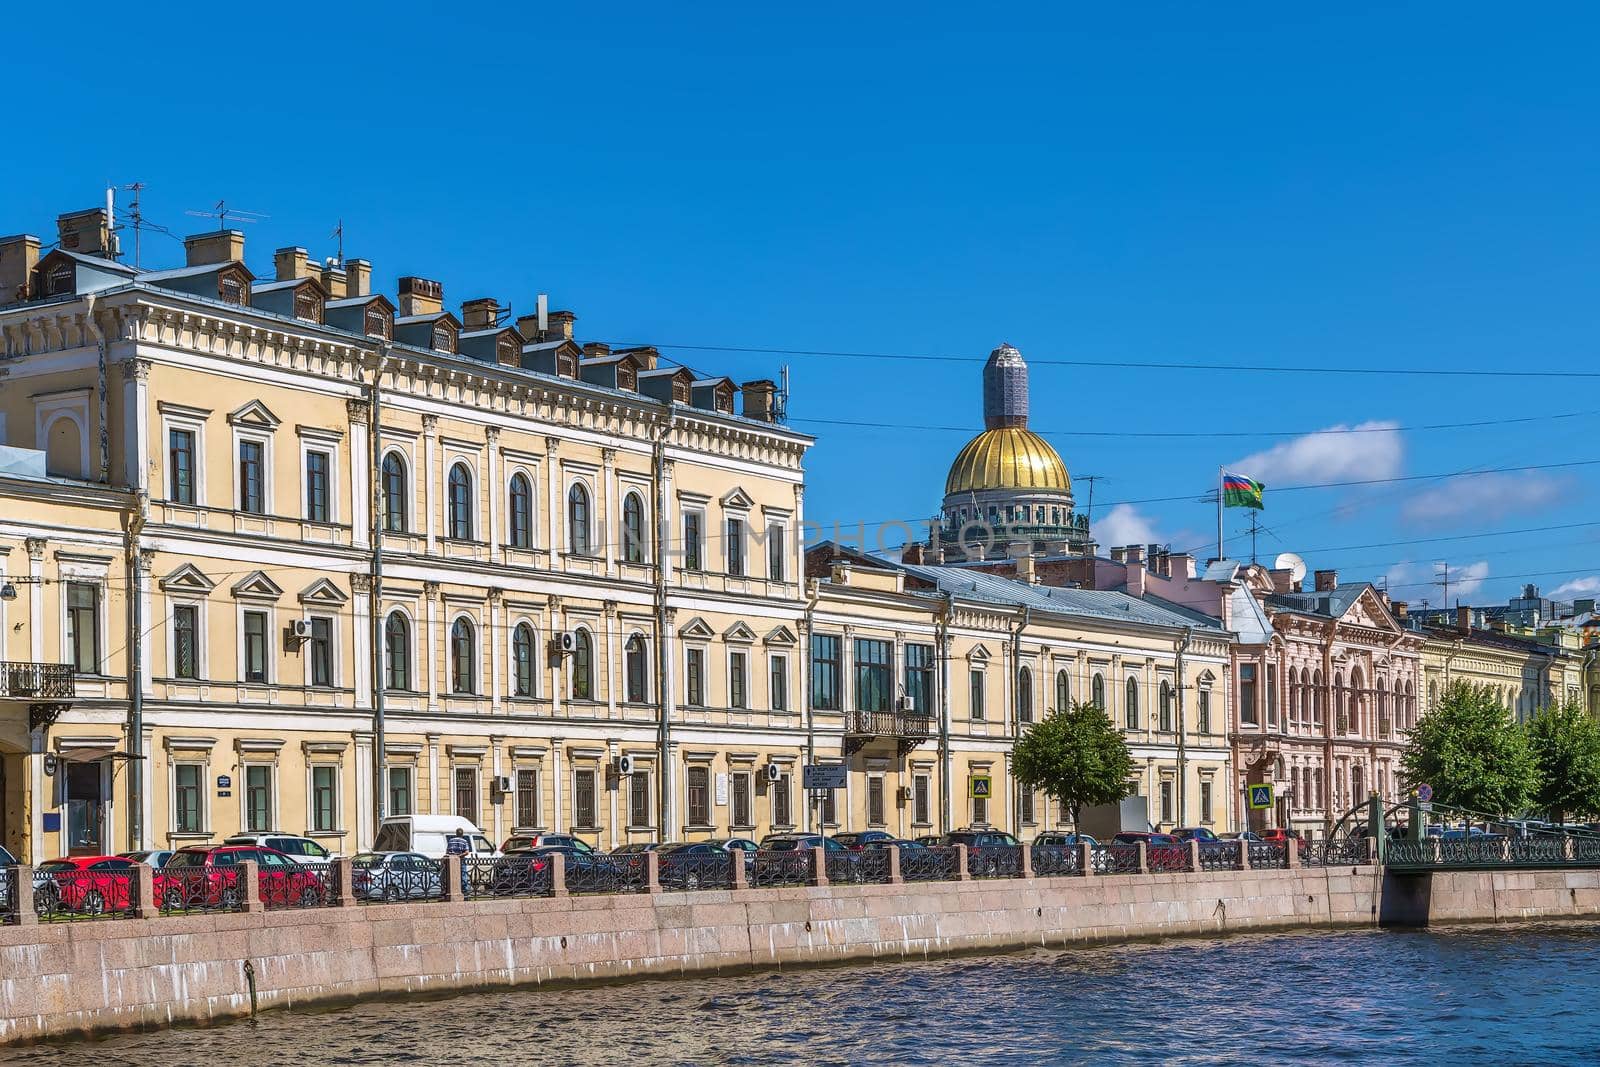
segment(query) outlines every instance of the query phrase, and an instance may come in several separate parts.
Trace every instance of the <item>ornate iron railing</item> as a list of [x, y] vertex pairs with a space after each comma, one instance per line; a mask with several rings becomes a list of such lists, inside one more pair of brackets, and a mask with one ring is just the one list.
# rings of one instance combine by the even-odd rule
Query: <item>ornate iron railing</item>
[[1072, 876], [1081, 874], [1080, 851], [1077, 847], [1034, 845], [1030, 849], [1030, 857], [1033, 874], [1038, 877]]
[[338, 865], [329, 861], [280, 867], [262, 868], [258, 877], [260, 899], [266, 909], [314, 908], [332, 906], [338, 902]]
[[243, 866], [209, 867], [173, 867], [169, 865], [153, 874], [153, 889], [161, 914], [194, 914], [224, 911], [237, 911], [242, 908], [245, 894], [242, 880]]
[[352, 863], [353, 894], [359, 903], [394, 903], [412, 901], [440, 900], [443, 896], [442, 877], [442, 863], [422, 857], [386, 858], [380, 857], [368, 862]]
[[0, 925], [17, 923], [18, 917], [18, 906], [22, 899], [19, 885], [20, 870], [17, 866], [0, 867]]
[[900, 869], [902, 881], [909, 882], [952, 880], [958, 876], [959, 855], [956, 846], [930, 846], [928, 847], [902, 849], [900, 855]]
[[69, 699], [75, 696], [75, 669], [71, 664], [7, 661], [0, 661], [0, 698], [24, 700], [50, 700]]
[[1298, 846], [1275, 842], [1250, 842], [1248, 852], [1251, 869], [1279, 869], [1287, 867], [1287, 848]]
[[885, 849], [867, 849], [858, 851], [832, 851], [825, 853], [826, 874], [830, 883], [856, 884], [888, 883], [890, 875], [889, 852]]
[[1172, 873], [1189, 871], [1189, 850], [1187, 845], [1157, 845], [1147, 846], [1146, 857], [1148, 870], [1153, 873]]
[[[512, 853], [499, 858], [468, 856], [462, 857], [462, 880], [465, 886], [483, 885], [488, 896], [547, 896], [553, 894], [553, 858], [548, 854]], [[569, 869], [566, 876], [572, 877]]]
[[1209, 871], [1219, 871], [1236, 870], [1239, 866], [1239, 843], [1230, 841], [1220, 842], [1201, 842], [1199, 847], [1200, 870]]
[[1600, 839], [1577, 835], [1535, 834], [1524, 837], [1486, 834], [1455, 838], [1428, 837], [1421, 840], [1397, 840], [1386, 843], [1384, 860], [1389, 867], [1423, 869], [1482, 868], [1557, 868], [1575, 866], [1600, 866]]
[[868, 711], [854, 710], [845, 712], [844, 730], [847, 735], [858, 735], [901, 738], [920, 741], [930, 739], [934, 729], [932, 716], [908, 712], [888, 711]]
[[1095, 874], [1112, 874], [1139, 873], [1140, 869], [1138, 846], [1129, 844], [1112, 844], [1095, 849]]
[[971, 878], [1013, 878], [1022, 876], [1022, 846], [988, 845], [968, 847], [968, 873]]
[[33, 899], [34, 910], [41, 920], [79, 919], [113, 919], [134, 917], [139, 907], [137, 869], [97, 870], [48, 866], [36, 871]]
[[812, 881], [814, 852], [809, 848], [782, 851], [757, 851], [750, 875], [751, 885], [761, 887], [806, 885]]
[[[743, 862], [742, 857], [726, 853], [706, 854], [686, 854], [678, 852], [659, 853], [658, 879], [661, 889], [692, 891], [706, 889], [730, 889], [733, 885], [733, 863]], [[619, 877], [624, 877], [632, 865], [617, 863]], [[597, 857], [597, 860], [625, 860], [627, 857]]]
[[1368, 839], [1361, 837], [1347, 837], [1317, 842], [1301, 853], [1302, 863], [1306, 866], [1359, 866], [1368, 863]]

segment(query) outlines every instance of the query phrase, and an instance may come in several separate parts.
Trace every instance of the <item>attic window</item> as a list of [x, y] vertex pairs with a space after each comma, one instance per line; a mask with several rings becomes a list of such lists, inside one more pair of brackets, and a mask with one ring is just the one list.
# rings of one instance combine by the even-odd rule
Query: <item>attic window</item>
[[222, 274], [219, 281], [219, 297], [225, 302], [240, 305], [247, 303], [246, 285], [242, 276], [235, 272]]
[[624, 363], [617, 367], [617, 385], [618, 389], [637, 390], [637, 376], [631, 365]]
[[674, 380], [672, 394], [674, 402], [686, 404], [690, 403], [690, 388], [688, 383], [681, 378]]
[[46, 280], [46, 296], [52, 296], [64, 294], [72, 291], [73, 285], [73, 269], [69, 263], [61, 263], [51, 270]]
[[497, 362], [503, 365], [516, 366], [520, 364], [520, 357], [519, 346], [515, 338], [507, 334], [500, 337], [497, 341]]
[[435, 325], [432, 336], [432, 348], [437, 351], [448, 353], [455, 353], [455, 340], [454, 335], [448, 324], [440, 323]]
[[366, 335], [389, 339], [392, 333], [392, 318], [381, 304], [374, 304], [367, 307], [365, 312], [364, 329]]
[[733, 413], [733, 389], [728, 386], [719, 386], [715, 391], [715, 398], [714, 402], [716, 410], [726, 413]]
[[322, 305], [316, 293], [309, 288], [304, 288], [296, 293], [294, 303], [294, 314], [297, 319], [317, 323], [322, 322]]
[[558, 356], [557, 361], [557, 375], [571, 378], [576, 376], [576, 367], [574, 358], [569, 354], [563, 354]]

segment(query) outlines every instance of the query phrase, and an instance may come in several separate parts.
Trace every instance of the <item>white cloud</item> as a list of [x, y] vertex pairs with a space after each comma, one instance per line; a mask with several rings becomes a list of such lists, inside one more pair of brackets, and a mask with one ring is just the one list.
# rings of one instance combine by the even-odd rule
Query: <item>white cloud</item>
[[1567, 487], [1565, 481], [1535, 473], [1523, 474], [1487, 473], [1447, 479], [1437, 486], [1417, 493], [1405, 501], [1401, 508], [1401, 517], [1408, 522], [1420, 525], [1436, 525], [1465, 518], [1496, 519], [1512, 514], [1533, 511], [1560, 501]]
[[1352, 426], [1342, 424], [1286, 441], [1237, 461], [1228, 469], [1266, 483], [1269, 493], [1274, 484], [1291, 484], [1393, 477], [1401, 471], [1404, 454], [1404, 443], [1396, 421], [1369, 421]]
[[1551, 599], [1564, 600], [1600, 596], [1600, 574], [1571, 580], [1554, 589], [1548, 594]]
[[1455, 605], [1459, 601], [1468, 602], [1481, 591], [1490, 574], [1490, 567], [1486, 560], [1448, 568], [1448, 600], [1445, 599], [1444, 572], [1438, 563], [1427, 561], [1411, 561], [1407, 560], [1391, 566], [1386, 573], [1388, 587], [1394, 599], [1416, 603], [1426, 600], [1432, 607], [1447, 607]]
[[1096, 542], [1105, 549], [1129, 545], [1143, 545], [1164, 542], [1157, 533], [1152, 520], [1138, 511], [1134, 506], [1127, 504], [1117, 504], [1103, 516], [1095, 520], [1093, 530]]

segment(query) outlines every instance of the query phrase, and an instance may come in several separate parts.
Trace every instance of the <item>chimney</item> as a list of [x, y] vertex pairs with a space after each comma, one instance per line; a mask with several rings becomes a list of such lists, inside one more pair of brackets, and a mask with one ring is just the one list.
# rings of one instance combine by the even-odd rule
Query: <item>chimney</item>
[[1141, 546], [1129, 546], [1127, 554], [1125, 585], [1127, 594], [1134, 597], [1144, 597], [1146, 590], [1146, 570], [1143, 560], [1143, 551]]
[[191, 236], [184, 238], [187, 266], [198, 266], [242, 261], [244, 257], [244, 234], [239, 230], [219, 230]]
[[587, 359], [598, 359], [608, 357], [611, 353], [611, 348], [609, 344], [602, 342], [587, 342], [582, 345], [583, 357]]
[[347, 294], [347, 279], [344, 270], [334, 265], [334, 261], [330, 259], [322, 269], [320, 275], [320, 280], [329, 299], [343, 299]]
[[1030, 585], [1036, 585], [1038, 581], [1034, 560], [1031, 556], [1017, 557], [1014, 562], [1016, 576], [1018, 580], [1025, 582]]
[[1143, 564], [1145, 557], [1145, 546], [1139, 545], [1131, 545], [1126, 547], [1125, 552], [1125, 559], [1128, 564]]
[[40, 239], [32, 235], [23, 234], [0, 238], [0, 305], [26, 301], [29, 297], [29, 290], [33, 273], [38, 261], [41, 244]]
[[830, 576], [832, 584], [839, 585], [850, 585], [851, 565], [847, 562], [840, 560], [831, 564]]
[[312, 276], [310, 274], [307, 249], [296, 247], [279, 248], [274, 254], [275, 277], [278, 281], [299, 279]]
[[565, 310], [549, 311], [547, 316], [548, 326], [544, 336], [540, 340], [547, 340], [572, 339], [574, 335], [574, 326], [577, 316], [573, 312]]
[[496, 325], [499, 312], [498, 299], [486, 297], [465, 301], [462, 306], [462, 321], [464, 329], [471, 331], [491, 329]]
[[1457, 628], [1463, 632], [1469, 632], [1472, 628], [1472, 607], [1465, 605], [1458, 605], [1456, 610], [1457, 612]]
[[1314, 591], [1319, 592], [1330, 592], [1336, 590], [1338, 586], [1337, 575], [1337, 570], [1317, 570], [1314, 574]]
[[1171, 579], [1180, 581], [1193, 580], [1196, 576], [1195, 558], [1189, 553], [1172, 553], [1167, 556], [1168, 567], [1167, 574]]
[[1394, 609], [1398, 619], [1404, 624], [1409, 618], [1409, 607], [1408, 602], [1396, 601], [1394, 604]]
[[347, 297], [362, 297], [370, 295], [371, 263], [363, 259], [347, 259], [346, 263], [347, 287]]
[[904, 548], [902, 554], [902, 563], [910, 565], [923, 565], [925, 557], [925, 545], [920, 542], [908, 542]]
[[57, 218], [59, 247], [69, 251], [109, 258], [111, 247], [111, 237], [109, 216], [105, 208], [101, 207], [61, 215]]
[[762, 379], [742, 383], [742, 409], [744, 417], [762, 422], [776, 422], [775, 400], [776, 396], [776, 384], [771, 380]]
[[1118, 546], [1110, 549], [1109, 554], [1111, 561], [1118, 563], [1125, 563], [1127, 559], [1127, 547]]
[[399, 298], [399, 308], [401, 317], [409, 317], [421, 315], [434, 315], [442, 312], [442, 285], [436, 281], [413, 276], [399, 278], [398, 288]]

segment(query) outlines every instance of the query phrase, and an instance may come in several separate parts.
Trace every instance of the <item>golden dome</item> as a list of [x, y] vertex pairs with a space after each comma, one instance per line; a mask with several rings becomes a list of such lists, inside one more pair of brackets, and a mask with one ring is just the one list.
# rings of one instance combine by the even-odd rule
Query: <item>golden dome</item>
[[968, 442], [955, 459], [947, 476], [946, 495], [994, 489], [1027, 489], [1071, 492], [1071, 481], [1067, 468], [1055, 449], [1035, 433], [1020, 427], [1001, 427], [986, 430]]

